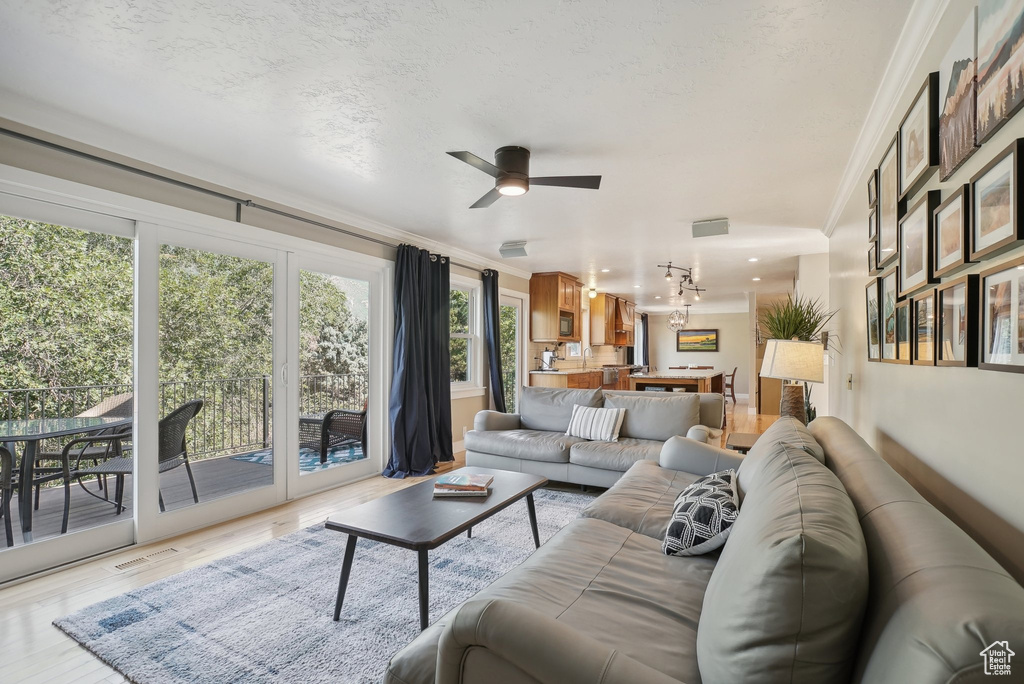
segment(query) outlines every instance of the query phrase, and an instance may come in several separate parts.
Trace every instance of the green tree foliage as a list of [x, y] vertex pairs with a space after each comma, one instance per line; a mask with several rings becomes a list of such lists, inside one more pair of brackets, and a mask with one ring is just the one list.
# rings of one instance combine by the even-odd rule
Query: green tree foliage
[[517, 347], [518, 311], [516, 307], [510, 306], [501, 306], [499, 323], [500, 337], [500, 352], [502, 365], [503, 385], [506, 408], [508, 412], [516, 412], [518, 408], [516, 404], [517, 392], [516, 370], [517, 360]]
[[[450, 293], [450, 334], [468, 334], [470, 330], [470, 313], [469, 309], [470, 297], [469, 293], [462, 290], [452, 289]], [[470, 349], [469, 340], [464, 337], [452, 337], [450, 345], [450, 378], [452, 382], [463, 382], [469, 380], [469, 355]]]

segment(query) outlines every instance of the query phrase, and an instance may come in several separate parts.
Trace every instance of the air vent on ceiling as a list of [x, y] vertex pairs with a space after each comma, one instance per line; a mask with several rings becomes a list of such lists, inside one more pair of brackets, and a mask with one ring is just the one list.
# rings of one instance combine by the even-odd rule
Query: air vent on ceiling
[[729, 230], [729, 222], [727, 218], [713, 219], [692, 222], [692, 236], [695, 238], [715, 236], [728, 234]]
[[499, 248], [499, 252], [502, 258], [519, 257], [523, 257], [527, 256], [526, 248], [526, 241], [515, 241], [511, 242], [504, 242]]

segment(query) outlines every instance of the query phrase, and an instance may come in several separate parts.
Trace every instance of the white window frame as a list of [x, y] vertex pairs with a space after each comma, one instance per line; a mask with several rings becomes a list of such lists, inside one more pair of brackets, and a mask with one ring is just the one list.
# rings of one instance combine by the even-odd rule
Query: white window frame
[[469, 340], [468, 362], [467, 367], [469, 376], [467, 381], [451, 382], [451, 395], [452, 399], [482, 396], [486, 391], [483, 380], [482, 319], [481, 281], [453, 274], [450, 278], [450, 290], [460, 290], [469, 294], [469, 333], [450, 333], [450, 338], [464, 338]]
[[528, 383], [529, 375], [528, 355], [529, 335], [529, 293], [499, 287], [499, 308], [510, 300], [516, 301], [519, 308], [517, 348], [516, 390], [516, 405], [517, 413], [521, 399], [521, 388]]

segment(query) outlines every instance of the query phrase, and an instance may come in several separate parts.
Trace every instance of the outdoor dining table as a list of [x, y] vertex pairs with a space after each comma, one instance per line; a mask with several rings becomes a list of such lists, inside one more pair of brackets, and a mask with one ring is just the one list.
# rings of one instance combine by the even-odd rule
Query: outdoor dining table
[[32, 484], [36, 457], [39, 443], [44, 440], [79, 434], [86, 434], [109, 428], [131, 425], [132, 418], [96, 417], [76, 417], [74, 418], [53, 418], [0, 421], [0, 443], [12, 443], [21, 442], [25, 445], [21, 453], [19, 484], [19, 510], [23, 539], [27, 543], [32, 541]]

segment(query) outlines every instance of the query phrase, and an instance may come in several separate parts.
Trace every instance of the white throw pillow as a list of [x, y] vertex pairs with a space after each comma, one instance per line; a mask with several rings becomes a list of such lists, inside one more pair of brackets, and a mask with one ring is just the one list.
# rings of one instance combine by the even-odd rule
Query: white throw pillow
[[625, 408], [600, 408], [578, 405], [574, 405], [573, 411], [566, 435], [594, 441], [614, 442], [618, 440], [618, 436], [625, 414]]

